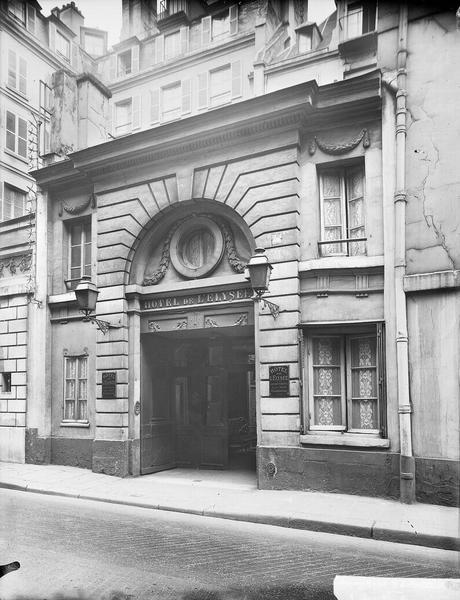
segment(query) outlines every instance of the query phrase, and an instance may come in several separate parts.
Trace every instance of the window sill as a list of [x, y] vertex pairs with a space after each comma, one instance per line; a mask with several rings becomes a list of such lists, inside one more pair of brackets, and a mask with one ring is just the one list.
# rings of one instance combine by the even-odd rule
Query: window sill
[[17, 89], [13, 87], [8, 84], [6, 84], [7, 89], [13, 94], [17, 96], [22, 100], [29, 102], [29, 100], [26, 94]]
[[303, 261], [299, 263], [299, 272], [303, 272], [316, 270], [341, 269], [369, 268], [380, 267], [384, 266], [384, 259], [383, 255], [379, 255], [375, 256], [343, 256], [325, 257]]
[[89, 428], [91, 424], [87, 421], [64, 421], [60, 423], [60, 427], [61, 427], [70, 428], [68, 427], [77, 428]]
[[28, 159], [16, 153], [5, 147], [4, 150], [5, 154], [7, 154], [25, 163], [25, 164], [29, 164], [29, 163]]
[[378, 437], [374, 434], [354, 434], [346, 433], [340, 434], [336, 433], [330, 434], [322, 432], [320, 433], [311, 433], [300, 435], [300, 440], [301, 444], [316, 445], [325, 445], [362, 447], [373, 448], [390, 448], [390, 440]]

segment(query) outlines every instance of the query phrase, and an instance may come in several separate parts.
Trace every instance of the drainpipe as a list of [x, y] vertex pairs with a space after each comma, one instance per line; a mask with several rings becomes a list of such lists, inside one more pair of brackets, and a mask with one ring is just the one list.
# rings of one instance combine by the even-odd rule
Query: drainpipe
[[412, 407], [410, 402], [409, 387], [409, 364], [406, 298], [403, 286], [403, 280], [405, 273], [405, 237], [406, 215], [406, 124], [407, 72], [406, 67], [407, 57], [408, 10], [407, 3], [403, 2], [400, 7], [399, 24], [399, 41], [397, 59], [396, 126], [396, 192], [394, 197], [395, 207], [395, 309], [396, 331], [397, 385], [400, 440], [400, 501], [406, 503], [415, 503], [415, 461], [413, 456], [411, 422]]

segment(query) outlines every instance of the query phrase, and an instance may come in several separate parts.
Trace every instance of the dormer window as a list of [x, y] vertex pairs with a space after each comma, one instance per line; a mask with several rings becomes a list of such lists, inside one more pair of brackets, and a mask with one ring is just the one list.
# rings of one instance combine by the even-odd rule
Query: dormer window
[[128, 50], [119, 54], [118, 53], [117, 62], [117, 76], [119, 77], [130, 74], [132, 71], [132, 62], [131, 49]]
[[70, 61], [70, 41], [63, 35], [58, 31], [56, 31], [55, 46], [56, 52], [60, 54], [65, 60]]
[[22, 0], [8, 0], [8, 12], [21, 22], [24, 26], [26, 21], [26, 3]]
[[376, 11], [375, 4], [371, 2], [351, 2], [347, 4], [345, 22], [346, 26], [345, 31], [347, 40], [348, 39], [360, 36], [375, 30]]

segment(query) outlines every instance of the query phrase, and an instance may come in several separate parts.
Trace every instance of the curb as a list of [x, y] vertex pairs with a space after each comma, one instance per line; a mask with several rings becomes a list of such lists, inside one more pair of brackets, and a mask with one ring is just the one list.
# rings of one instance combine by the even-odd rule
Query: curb
[[460, 551], [460, 539], [455, 537], [423, 533], [412, 532], [375, 526], [375, 522], [370, 526], [306, 519], [292, 516], [264, 515], [253, 513], [233, 513], [229, 511], [214, 510], [207, 508], [200, 509], [158, 504], [158, 505], [141, 502], [103, 497], [95, 495], [71, 493], [38, 488], [27, 485], [0, 482], [0, 488], [46, 495], [101, 502], [147, 509], [181, 513], [230, 520], [262, 524], [294, 529], [341, 535], [420, 546], [447, 550]]

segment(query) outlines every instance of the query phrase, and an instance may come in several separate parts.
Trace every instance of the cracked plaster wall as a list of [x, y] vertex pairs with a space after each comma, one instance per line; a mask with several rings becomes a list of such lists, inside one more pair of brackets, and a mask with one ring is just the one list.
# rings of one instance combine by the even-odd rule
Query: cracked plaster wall
[[423, 273], [460, 268], [460, 186], [459, 157], [460, 121], [458, 117], [458, 100], [460, 96], [460, 70], [458, 66], [460, 35], [455, 26], [455, 15], [452, 11], [429, 19], [425, 18], [410, 23], [408, 38], [409, 53], [407, 63], [408, 76], [407, 161], [406, 167], [407, 177], [406, 250], [407, 274]]

